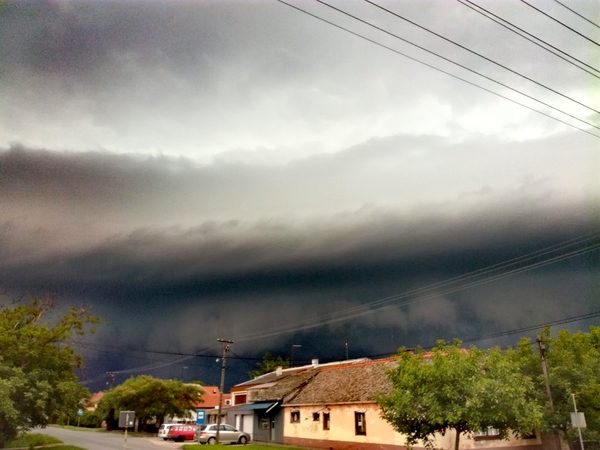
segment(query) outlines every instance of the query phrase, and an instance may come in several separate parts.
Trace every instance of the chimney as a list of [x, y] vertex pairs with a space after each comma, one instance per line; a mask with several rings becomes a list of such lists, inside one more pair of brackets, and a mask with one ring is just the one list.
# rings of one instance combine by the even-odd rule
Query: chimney
[[312, 367], [314, 368], [318, 367], [319, 363], [319, 360], [317, 359], [312, 359]]

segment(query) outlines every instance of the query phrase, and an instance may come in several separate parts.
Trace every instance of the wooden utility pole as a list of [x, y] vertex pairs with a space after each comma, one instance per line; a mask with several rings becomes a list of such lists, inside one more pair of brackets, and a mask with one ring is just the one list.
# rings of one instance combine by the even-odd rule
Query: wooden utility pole
[[[553, 400], [551, 391], [548, 371], [546, 357], [546, 348], [541, 338], [541, 336], [537, 336], [536, 340], [537, 342], [540, 355], [543, 374], [545, 382], [546, 393], [548, 400], [550, 409], [553, 413], [554, 409]], [[554, 438], [554, 445], [556, 450], [561, 450], [562, 446], [560, 437], [555, 430], [552, 434]]]
[[230, 349], [231, 344], [235, 343], [231, 340], [225, 339], [218, 339], [218, 342], [222, 343], [222, 357], [220, 386], [219, 401], [217, 420], [216, 440], [217, 444], [220, 443], [220, 433], [221, 417], [223, 398], [224, 385], [225, 377], [226, 365], [227, 353]]

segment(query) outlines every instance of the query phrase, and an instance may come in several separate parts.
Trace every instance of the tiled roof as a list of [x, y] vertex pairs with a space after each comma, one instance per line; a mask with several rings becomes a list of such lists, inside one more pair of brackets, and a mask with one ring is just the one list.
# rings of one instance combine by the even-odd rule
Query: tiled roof
[[[204, 393], [201, 397], [203, 402], [197, 404], [197, 407], [205, 409], [218, 407], [219, 403], [219, 388], [216, 386], [200, 386]], [[230, 394], [223, 394], [223, 403], [232, 396]]]
[[283, 376], [302, 372], [316, 368], [316, 367], [321, 368], [333, 367], [360, 362], [371, 361], [367, 358], [360, 358], [358, 359], [325, 363], [319, 363], [289, 368], [282, 369], [278, 375], [278, 371], [273, 371], [259, 376], [236, 385], [231, 388], [231, 392], [236, 392], [245, 391], [253, 387], [261, 384], [273, 382], [279, 380]]
[[296, 390], [308, 382], [318, 371], [319, 369], [311, 368], [295, 373], [283, 374], [275, 381], [254, 386], [248, 389], [248, 401], [251, 402], [275, 400], [284, 400], [289, 396], [294, 394]]
[[299, 391], [294, 397], [287, 400], [286, 405], [317, 404], [328, 404], [358, 402], [374, 402], [379, 394], [390, 393], [392, 386], [384, 371], [394, 366], [393, 358], [383, 359], [320, 369]]

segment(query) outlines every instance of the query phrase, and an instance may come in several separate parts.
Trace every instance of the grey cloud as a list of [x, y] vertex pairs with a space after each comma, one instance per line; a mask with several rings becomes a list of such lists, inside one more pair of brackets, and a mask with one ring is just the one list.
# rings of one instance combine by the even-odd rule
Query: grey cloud
[[[209, 158], [219, 154], [275, 146], [280, 154], [292, 151], [284, 147], [324, 146], [328, 150], [363, 140], [368, 136], [393, 134], [399, 126], [417, 133], [423, 128], [442, 133], [448, 127], [457, 126], [452, 117], [491, 109], [496, 99], [405, 61], [275, 2], [109, 2], [7, 3], [0, 16], [0, 50], [3, 63], [1, 95], [6, 100], [0, 113], [4, 146], [13, 141], [58, 150], [101, 149], [194, 155]], [[563, 85], [583, 87], [575, 94], [584, 96], [594, 82], [542, 55], [531, 56], [531, 49], [513, 37], [500, 37], [491, 24], [475, 23], [488, 33], [473, 33], [472, 18], [460, 4], [444, 7], [444, 16], [439, 15], [439, 2], [403, 4], [403, 12], [418, 20], [446, 26], [452, 36], [506, 62], [535, 64], [527, 74], [550, 82], [556, 89]], [[389, 24], [405, 36], [416, 32], [390, 17], [383, 18], [365, 4], [345, 5]], [[481, 34], [495, 37], [482, 50]], [[435, 43], [434, 49], [443, 49], [445, 44]], [[309, 1], [301, 5], [316, 9]], [[537, 18], [529, 22], [541, 27]], [[329, 17], [325, 9], [317, 11]]]

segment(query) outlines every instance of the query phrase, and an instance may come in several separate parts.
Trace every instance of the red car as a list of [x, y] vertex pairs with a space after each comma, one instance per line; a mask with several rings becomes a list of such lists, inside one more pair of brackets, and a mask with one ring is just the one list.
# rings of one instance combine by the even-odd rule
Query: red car
[[176, 441], [181, 442], [185, 440], [193, 440], [195, 437], [196, 425], [182, 424], [163, 424], [159, 431], [158, 436], [163, 438], [165, 440], [172, 440]]

